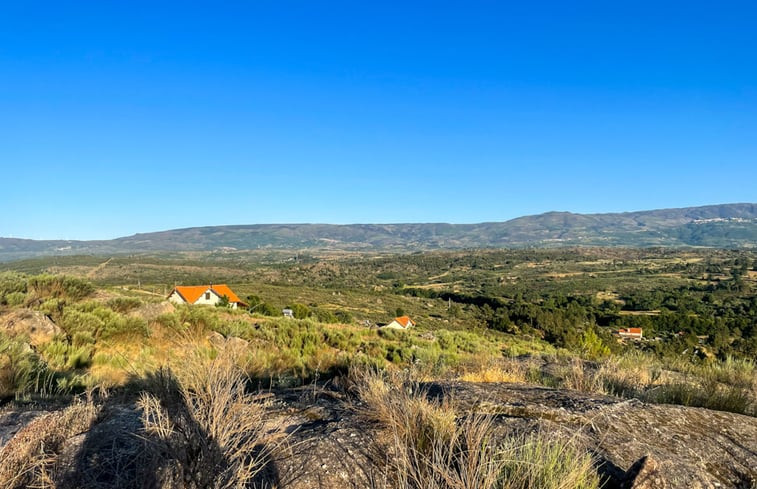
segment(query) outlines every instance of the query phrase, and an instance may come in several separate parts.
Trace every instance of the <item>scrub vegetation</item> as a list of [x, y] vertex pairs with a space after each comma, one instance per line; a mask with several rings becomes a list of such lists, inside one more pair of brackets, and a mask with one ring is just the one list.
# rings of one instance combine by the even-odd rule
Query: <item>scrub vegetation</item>
[[[260, 482], [270, 461], [287, 449], [287, 435], [263, 426], [269, 403], [258, 393], [270, 389], [334, 384], [358, 397], [360, 414], [381, 432], [373, 448], [377, 453], [392, 454], [392, 464], [375, 473], [375, 487], [504, 488], [599, 487], [593, 456], [574, 439], [525, 433], [493, 438], [491, 417], [458, 411], [448, 402], [428, 396], [422, 382], [440, 379], [474, 382], [526, 383], [757, 416], [755, 357], [757, 353], [756, 257], [749, 251], [592, 248], [588, 249], [433, 252], [396, 255], [342, 253], [300, 254], [241, 252], [175, 254], [171, 256], [62, 257], [4, 264], [0, 277], [0, 396], [5, 404], [64, 403], [63, 416], [42, 420], [16, 454], [0, 465], [0, 480], [4, 487], [63, 486], [72, 479], [51, 461], [62, 448], [55, 443], [107, 414], [105, 393], [131, 396], [138, 401], [143, 451], [157, 466], [147, 464], [153, 482], [162, 488], [183, 479], [186, 487], [239, 487]], [[167, 305], [165, 298], [175, 282], [191, 284], [226, 281], [250, 307], [236, 310], [225, 307]], [[405, 331], [379, 328], [397, 315], [410, 315], [418, 326]], [[627, 327], [644, 328], [641, 341], [620, 340], [613, 332]], [[42, 337], [38, 327], [19, 328], [29, 316], [44, 322], [50, 330]], [[292, 309], [294, 318], [282, 317], [283, 308]]]

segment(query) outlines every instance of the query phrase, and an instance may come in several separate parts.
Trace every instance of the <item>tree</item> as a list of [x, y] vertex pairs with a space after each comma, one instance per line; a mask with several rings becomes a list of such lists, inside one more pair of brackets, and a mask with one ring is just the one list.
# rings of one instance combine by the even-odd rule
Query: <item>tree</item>
[[230, 301], [228, 296], [227, 295], [223, 295], [216, 304], [216, 307], [220, 307], [218, 308], [224, 307], [228, 308], [230, 305]]
[[310, 316], [310, 309], [306, 305], [298, 303], [294, 303], [288, 308], [292, 310], [294, 318], [299, 319], [304, 319]]

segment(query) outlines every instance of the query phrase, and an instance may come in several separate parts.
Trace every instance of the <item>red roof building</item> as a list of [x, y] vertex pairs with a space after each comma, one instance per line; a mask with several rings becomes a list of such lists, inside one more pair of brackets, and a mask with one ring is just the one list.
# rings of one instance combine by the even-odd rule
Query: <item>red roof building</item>
[[210, 285], [188, 286], [176, 286], [168, 296], [168, 301], [178, 304], [215, 305], [219, 303], [224, 296], [228, 299], [230, 307], [234, 308], [247, 306], [226, 284], [211, 284]]

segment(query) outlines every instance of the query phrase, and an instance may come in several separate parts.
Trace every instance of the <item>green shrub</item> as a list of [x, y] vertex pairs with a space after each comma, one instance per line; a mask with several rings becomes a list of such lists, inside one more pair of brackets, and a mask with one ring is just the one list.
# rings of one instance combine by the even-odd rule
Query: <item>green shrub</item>
[[339, 322], [335, 314], [328, 310], [323, 309], [319, 308], [315, 308], [312, 313], [318, 321], [322, 323], [333, 324]]
[[338, 330], [327, 330], [324, 334], [324, 338], [327, 344], [332, 347], [342, 350], [346, 350], [349, 347], [346, 335], [342, 332]]
[[23, 292], [12, 292], [5, 295], [5, 299], [8, 305], [13, 306], [17, 306], [23, 304], [26, 298], [26, 294]]
[[36, 296], [42, 298], [48, 298], [52, 297], [57, 298], [66, 297], [75, 301], [80, 300], [90, 295], [94, 292], [94, 286], [88, 281], [79, 278], [60, 275], [37, 275], [28, 278], [28, 288], [35, 293]]
[[174, 313], [165, 313], [158, 316], [154, 321], [163, 327], [171, 329], [178, 330], [181, 324], [179, 320], [178, 315]]
[[282, 311], [269, 303], [262, 303], [255, 311], [266, 316], [274, 317], [278, 316], [282, 316]]
[[107, 301], [106, 305], [114, 311], [123, 314], [127, 313], [131, 311], [140, 307], [143, 303], [140, 299], [133, 297], [117, 297], [111, 299]]
[[180, 324], [189, 328], [198, 333], [210, 331], [214, 331], [221, 328], [222, 322], [218, 317], [215, 309], [208, 307], [185, 306], [177, 308], [176, 312]]
[[140, 336], [145, 337], [149, 335], [147, 323], [144, 319], [124, 316], [100, 304], [92, 302], [88, 302], [66, 308], [63, 316], [62, 327], [72, 338], [78, 333], [87, 333], [97, 340], [113, 338], [117, 336]]
[[68, 353], [70, 349], [70, 345], [62, 338], [56, 338], [46, 345], [42, 352], [43, 355], [50, 367], [54, 369], [61, 369], [65, 367], [68, 359]]
[[299, 319], [304, 319], [310, 316], [310, 309], [305, 304], [295, 303], [288, 307], [293, 311], [294, 318]]
[[104, 340], [116, 337], [128, 336], [145, 337], [149, 337], [149, 330], [147, 321], [141, 318], [117, 316], [105, 322], [104, 327], [100, 334], [100, 338]]
[[66, 302], [64, 299], [51, 298], [46, 300], [39, 305], [38, 310], [44, 314], [51, 317], [53, 321], [58, 322], [61, 320]]
[[66, 364], [67, 368], [76, 369], [85, 368], [90, 366], [94, 349], [92, 345], [86, 345], [84, 346], [72, 348], [69, 352]]
[[20, 396], [38, 389], [40, 384], [40, 379], [46, 375], [47, 367], [37, 354], [32, 351], [26, 343], [0, 334], [0, 399], [11, 395]]
[[352, 315], [347, 311], [341, 310], [337, 310], [334, 314], [337, 320], [337, 322], [344, 324], [351, 324], [354, 320]]
[[379, 337], [388, 340], [392, 341], [397, 340], [403, 338], [406, 334], [406, 332], [398, 329], [388, 328], [380, 328], [377, 333]]
[[73, 336], [72, 340], [72, 344], [77, 347], [82, 346], [95, 344], [95, 338], [90, 332], [86, 331], [77, 331]]
[[0, 296], [2, 296], [16, 292], [25, 293], [27, 292], [27, 278], [25, 275], [14, 272], [2, 272], [0, 275]]
[[104, 321], [94, 313], [90, 312], [84, 312], [76, 309], [68, 308], [64, 311], [61, 327], [72, 337], [78, 332], [86, 332], [96, 337], [104, 325]]

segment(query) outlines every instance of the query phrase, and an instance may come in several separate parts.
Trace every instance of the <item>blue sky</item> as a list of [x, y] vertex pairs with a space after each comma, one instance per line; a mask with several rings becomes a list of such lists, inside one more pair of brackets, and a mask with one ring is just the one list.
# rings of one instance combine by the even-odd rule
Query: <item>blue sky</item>
[[757, 201], [757, 7], [753, 2], [442, 2], [298, 2], [279, 0], [232, 2], [2, 2], [0, 16], [0, 236], [58, 239], [97, 239], [189, 226], [283, 222], [493, 222], [546, 211], [603, 212]]

